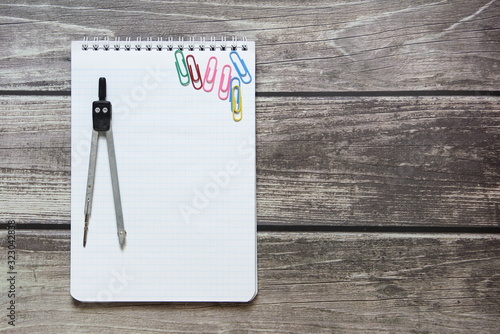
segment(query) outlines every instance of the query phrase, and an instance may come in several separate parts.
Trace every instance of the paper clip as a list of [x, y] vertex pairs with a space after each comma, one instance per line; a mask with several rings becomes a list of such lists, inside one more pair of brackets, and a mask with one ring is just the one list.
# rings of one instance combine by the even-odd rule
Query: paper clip
[[[193, 87], [197, 90], [201, 89], [203, 86], [203, 84], [200, 71], [199, 66], [196, 62], [196, 61], [193, 55], [188, 55], [186, 58], [186, 62], [188, 66], [189, 73]], [[195, 79], [192, 68], [192, 66], [189, 60], [192, 59], [193, 64], [196, 69], [196, 72], [197, 78]], [[197, 88], [194, 84], [198, 82], [199, 82], [199, 86]]]
[[[240, 77], [242, 82], [246, 84], [251, 83], [252, 79], [251, 75], [244, 61], [240, 56], [237, 51], [231, 51], [230, 54], [230, 58], [233, 64], [236, 71]], [[237, 62], [233, 59], [233, 55], [236, 55], [237, 59], [243, 68], [244, 72], [245, 73], [242, 73]]]
[[[239, 78], [237, 77], [233, 77], [231, 80], [231, 86], [230, 84], [231, 90], [232, 93], [232, 88], [236, 86], [241, 86], [241, 82]], [[233, 101], [232, 100], [232, 95], [234, 94], [230, 94], [229, 98], [229, 102]], [[234, 81], [237, 81], [237, 84], [233, 84]], [[238, 103], [240, 102], [238, 101], [237, 101]]]
[[[222, 72], [220, 80], [218, 95], [221, 100], [226, 100], [230, 94], [231, 74], [232, 69], [230, 65], [226, 65], [222, 68]], [[230, 71], [227, 75], [227, 81], [225, 89], [223, 89], [223, 84], [224, 82], [226, 77], [225, 72], [226, 68]], [[225, 92], [225, 96], [220, 94]]]
[[[238, 85], [232, 88], [232, 92], [231, 93], [232, 97], [231, 106], [232, 116], [234, 121], [237, 122], [241, 121], [243, 112], [242, 111], [242, 104], [241, 87]], [[236, 97], [236, 91], [238, 92]]]
[[[212, 56], [213, 57], [210, 57], [207, 64], [207, 68], [205, 72], [204, 79], [204, 83], [203, 87], [204, 91], [209, 92], [211, 92], [215, 84], [215, 80], [216, 76], [217, 68], [218, 61], [216, 57]], [[209, 77], [208, 77], [211, 71], [212, 69], [213, 71], [210, 80]], [[211, 64], [212, 60], [214, 59], [215, 63], [212, 67]]]
[[[177, 71], [178, 77], [181, 84], [185, 86], [189, 84], [190, 81], [189, 76], [188, 70], [184, 56], [184, 55], [182, 51], [183, 50], [177, 49], [174, 54], [175, 58], [175, 64]], [[181, 60], [185, 71], [185, 74], [183, 74], [179, 65], [179, 60], [180, 60]], [[186, 82], [183, 82], [182, 78], [186, 78]], [[177, 56], [180, 54], [182, 58], [181, 59]]]

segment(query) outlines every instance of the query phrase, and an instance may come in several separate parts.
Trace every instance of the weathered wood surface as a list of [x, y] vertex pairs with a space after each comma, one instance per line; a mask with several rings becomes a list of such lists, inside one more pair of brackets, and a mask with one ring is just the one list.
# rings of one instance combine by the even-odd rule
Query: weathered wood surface
[[[231, 333], [263, 332], [278, 333], [496, 333], [500, 328], [500, 235], [432, 235], [300, 233], [259, 233], [259, 295], [251, 304], [174, 303], [146, 304], [83, 304], [73, 300], [69, 293], [69, 231], [18, 231], [16, 236], [17, 252], [17, 331], [24, 333], [46, 332], [57, 333], [144, 333], [148, 332]], [[0, 261], [5, 264], [6, 250], [6, 231], [1, 231]], [[11, 333], [5, 321], [0, 321], [0, 332]], [[5, 271], [1, 270], [1, 290], [6, 291]], [[0, 293], [0, 305], [6, 305], [6, 293]], [[136, 279], [141, 277], [128, 277], [123, 280]]]
[[[13, 96], [46, 91], [67, 95], [70, 89], [70, 41], [87, 36], [143, 36], [244, 36], [257, 41], [257, 92], [296, 92], [296, 97], [258, 96], [257, 103], [258, 224], [299, 225], [373, 226], [500, 227], [500, 104], [497, 96], [401, 97], [397, 91], [500, 90], [500, 0], [419, 1], [314, 1], [310, 2], [272, 1], [187, 1], [181, 2], [141, 1], [85, 2], [52, 0], [37, 4], [8, 0], [0, 4], [0, 224], [15, 218], [19, 227], [30, 222], [43, 229], [48, 222], [67, 228], [70, 215], [70, 96]], [[251, 304], [80, 304], [69, 296], [69, 230], [17, 230], [18, 295], [18, 333], [73, 332], [139, 333], [143, 332], [396, 333], [500, 333], [500, 235], [478, 234], [259, 233], [259, 296]], [[310, 97], [299, 92], [332, 92], [354, 92], [346, 97]], [[0, 305], [7, 305], [5, 270], [0, 271]], [[6, 264], [6, 231], [0, 231], [0, 263]], [[358, 91], [386, 91], [394, 97], [355, 96]], [[11, 333], [5, 317], [0, 323], [0, 333]]]
[[257, 41], [257, 91], [322, 91], [467, 90], [499, 90], [500, 77], [500, 2], [494, 0], [426, 1], [315, 1], [306, 3], [286, 1], [263, 2], [259, 1], [185, 1], [179, 2], [145, 1], [141, 2], [113, 1], [113, 5], [100, 1], [52, 1], [39, 4], [7, 0], [0, 4], [0, 45], [0, 90], [70, 90], [70, 41], [82, 39], [84, 35], [101, 37], [196, 36], [244, 36]]
[[[258, 224], [327, 224], [347, 226], [363, 225], [390, 226], [446, 226], [491, 227], [500, 225], [500, 103], [497, 97], [380, 97], [295, 98], [261, 97], [257, 99], [257, 158]], [[20, 223], [69, 223], [70, 181], [70, 97], [12, 97], [0, 97], [0, 191], [1, 217], [15, 219]], [[74, 157], [87, 163], [89, 153], [83, 148]]]

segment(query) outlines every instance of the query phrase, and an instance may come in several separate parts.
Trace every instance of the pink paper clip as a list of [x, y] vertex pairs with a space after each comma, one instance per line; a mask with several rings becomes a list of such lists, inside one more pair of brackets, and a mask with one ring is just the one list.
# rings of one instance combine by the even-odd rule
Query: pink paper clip
[[[230, 92], [231, 80], [231, 72], [232, 70], [230, 65], [226, 65], [222, 68], [222, 72], [220, 80], [218, 95], [221, 100], [226, 100], [229, 96]], [[226, 78], [226, 76], [227, 76], [227, 80], [225, 85], [225, 89], [223, 89], [223, 85]], [[226, 67], [229, 71], [227, 75], [226, 75], [225, 74]], [[225, 96], [220, 94], [223, 93], [225, 94]]]
[[[186, 58], [186, 62], [188, 66], [189, 74], [190, 75], [193, 87], [197, 90], [201, 89], [203, 86], [203, 84], [200, 71], [199, 66], [196, 62], [196, 61], [193, 55], [188, 55]], [[196, 69], [196, 79], [194, 76], [192, 67], [193, 65]], [[194, 83], [198, 83], [199, 81], [199, 86], [197, 87]], [[189, 59], [192, 59], [192, 66], [190, 63]]]
[[[211, 92], [215, 84], [215, 83], [217, 68], [218, 61], [216, 57], [212, 56], [213, 57], [210, 57], [208, 61], [207, 66], [204, 77], [204, 83], [203, 87], [204, 91], [209, 92]], [[209, 75], [212, 70], [212, 74], [210, 79]], [[213, 59], [214, 61], [214, 65], [211, 65], [212, 61]]]

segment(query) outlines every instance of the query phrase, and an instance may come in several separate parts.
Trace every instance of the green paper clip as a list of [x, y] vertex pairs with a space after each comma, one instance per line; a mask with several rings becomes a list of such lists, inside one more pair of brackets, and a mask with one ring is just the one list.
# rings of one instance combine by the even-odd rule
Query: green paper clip
[[[178, 49], [179, 50], [176, 50], [174, 55], [175, 57], [175, 64], [177, 71], [178, 77], [181, 84], [185, 86], [189, 84], [190, 82], [189, 74], [185, 58], [183, 53], [182, 50]], [[181, 60], [184, 68], [185, 74], [183, 74], [181, 69], [179, 65], [179, 61], [180, 60]], [[182, 78], [186, 78], [186, 80], [184, 83]], [[179, 58], [178, 55], [180, 54], [182, 58], [180, 59]]]

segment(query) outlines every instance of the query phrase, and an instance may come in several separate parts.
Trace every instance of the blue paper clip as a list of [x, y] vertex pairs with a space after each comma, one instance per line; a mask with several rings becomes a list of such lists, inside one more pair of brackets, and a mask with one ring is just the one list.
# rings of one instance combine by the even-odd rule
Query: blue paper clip
[[[241, 86], [241, 82], [239, 78], [237, 77], [233, 77], [231, 80], [231, 86], [230, 84], [231, 89], [231, 93], [233, 91], [232, 89], [236, 86]], [[232, 100], [232, 95], [234, 94], [230, 94], [229, 98], [229, 102], [233, 101]], [[238, 84], [233, 84], [233, 80], [234, 82], [236, 79], [237, 83]], [[239, 101], [236, 102], [239, 103]], [[239, 99], [239, 96], [238, 97]]]
[[[236, 71], [240, 77], [242, 82], [246, 84], [251, 83], [252, 79], [251, 75], [244, 61], [240, 56], [237, 51], [231, 51], [230, 54], [230, 58], [233, 64]], [[242, 73], [239, 66], [233, 57], [233, 55], [236, 55], [237, 59], [241, 65], [244, 71], [244, 73]]]
[[[190, 83], [190, 79], [188, 70], [185, 58], [183, 53], [182, 50], [178, 49], [179, 50], [176, 50], [174, 55], [175, 57], [175, 64], [177, 71], [178, 77], [181, 84], [185, 86], [189, 84]], [[185, 74], [183, 74], [179, 65], [179, 59], [180, 61], [181, 59], [185, 72]], [[182, 78], [186, 78], [186, 82], [183, 82]], [[180, 59], [178, 57], [179, 53], [180, 54], [182, 58]]]

